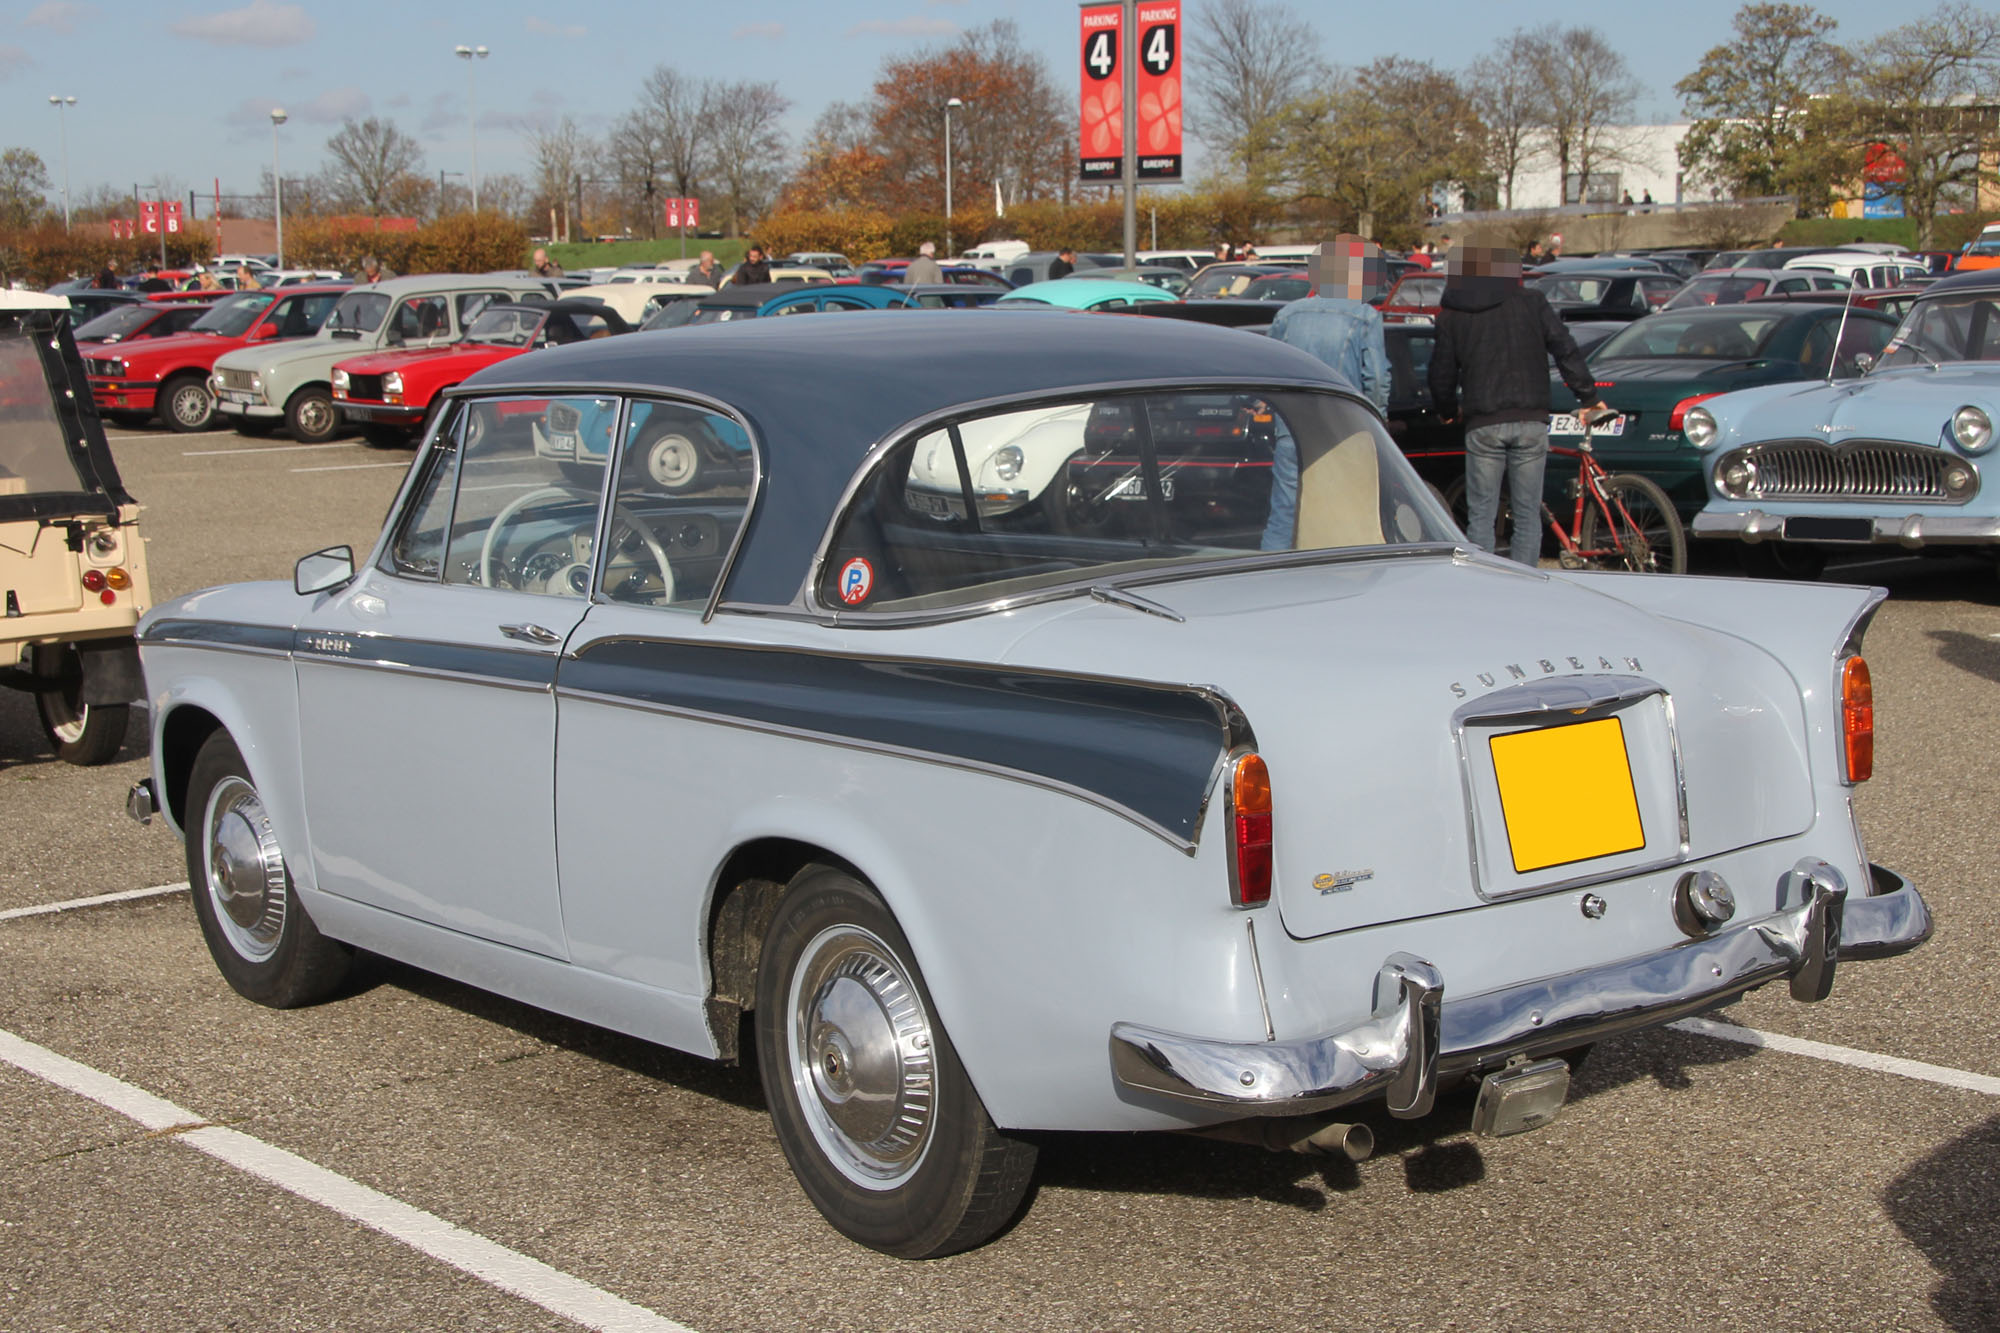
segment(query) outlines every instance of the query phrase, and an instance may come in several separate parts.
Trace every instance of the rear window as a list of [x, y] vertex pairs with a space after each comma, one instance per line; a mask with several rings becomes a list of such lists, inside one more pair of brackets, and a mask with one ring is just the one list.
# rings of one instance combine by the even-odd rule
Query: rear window
[[2000, 296], [1988, 291], [1918, 300], [1897, 330], [1882, 361], [1883, 366], [1913, 365], [1976, 360], [2000, 360]]
[[1269, 551], [1376, 547], [1453, 538], [1451, 527], [1370, 412], [1345, 398], [1325, 394], [1176, 391], [1102, 396], [1016, 406], [926, 429], [889, 451], [863, 484], [835, 532], [817, 588], [820, 602], [835, 609], [903, 613], [972, 606], [1084, 581], [1161, 573]]
[[1741, 303], [1765, 294], [1769, 287], [1768, 279], [1725, 276], [1702, 276], [1690, 281], [1664, 308], [1671, 310], [1697, 306]]
[[1776, 316], [1748, 313], [1732, 318], [1693, 313], [1677, 316], [1670, 312], [1662, 312], [1636, 322], [1605, 341], [1592, 356], [1593, 363], [1619, 358], [1665, 358], [1735, 360], [1754, 356], [1780, 321]]
[[148, 304], [124, 304], [83, 323], [74, 330], [74, 338], [80, 342], [87, 340], [116, 341], [144, 326], [160, 314], [159, 307]]

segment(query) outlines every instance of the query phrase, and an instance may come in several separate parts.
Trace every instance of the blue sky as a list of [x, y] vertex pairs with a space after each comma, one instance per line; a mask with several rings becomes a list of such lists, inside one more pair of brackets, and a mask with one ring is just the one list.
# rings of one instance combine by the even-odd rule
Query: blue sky
[[[487, 45], [493, 53], [476, 67], [480, 172], [526, 171], [525, 130], [567, 114], [597, 134], [626, 110], [645, 76], [659, 63], [718, 78], [776, 80], [794, 105], [788, 124], [796, 138], [829, 101], [863, 99], [883, 58], [947, 42], [958, 32], [1002, 16], [1016, 20], [1030, 45], [1046, 53], [1060, 85], [1075, 81], [1077, 6], [1069, 0], [765, 0], [761, 4], [695, 6], [637, 0], [341, 0], [0, 0], [0, 147], [25, 146], [39, 152], [60, 184], [59, 120], [49, 94], [77, 96], [67, 112], [71, 189], [149, 181], [159, 173], [206, 195], [218, 176], [225, 192], [253, 190], [272, 150], [269, 109], [283, 105], [282, 159], [287, 175], [316, 169], [343, 117], [388, 116], [423, 144], [430, 171], [468, 168], [467, 65], [451, 55], [455, 44]], [[1514, 27], [1558, 14], [1466, 0], [1433, 0], [1417, 8], [1338, 6], [1295, 0], [1329, 58], [1348, 65], [1395, 53], [1457, 69], [1477, 58]], [[1677, 117], [1673, 84], [1728, 35], [1734, 0], [1680, 0], [1672, 4], [1606, 4], [1589, 18], [1625, 56], [1647, 90], [1638, 103], [1642, 119]], [[1858, 41], [1919, 12], [1839, 0], [1820, 7], [1841, 21], [1838, 38]], [[1203, 0], [1182, 0], [1185, 25]]]

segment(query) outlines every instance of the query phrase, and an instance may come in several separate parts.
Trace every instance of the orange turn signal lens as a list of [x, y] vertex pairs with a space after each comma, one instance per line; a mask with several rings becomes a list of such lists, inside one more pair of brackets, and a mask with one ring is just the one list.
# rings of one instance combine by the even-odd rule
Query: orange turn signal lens
[[121, 567], [113, 567], [105, 572], [105, 583], [112, 589], [122, 590], [131, 586], [131, 576]]
[[1846, 659], [1841, 671], [1841, 709], [1846, 782], [1859, 784], [1872, 776], [1874, 740], [1874, 717], [1871, 674], [1865, 659], [1857, 655]]
[[1230, 776], [1230, 799], [1232, 811], [1232, 841], [1231, 888], [1232, 902], [1239, 907], [1259, 906], [1269, 901], [1273, 878], [1273, 832], [1271, 787], [1267, 767], [1259, 755], [1245, 752], [1232, 762]]

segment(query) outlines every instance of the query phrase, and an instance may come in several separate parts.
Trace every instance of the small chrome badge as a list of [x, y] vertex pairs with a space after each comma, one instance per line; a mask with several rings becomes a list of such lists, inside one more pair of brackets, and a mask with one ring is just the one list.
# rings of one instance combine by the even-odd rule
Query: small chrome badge
[[1315, 876], [1312, 882], [1314, 888], [1324, 895], [1350, 891], [1357, 884], [1372, 879], [1374, 875], [1372, 869], [1350, 871], [1346, 870], [1338, 872], [1323, 872]]
[[1584, 917], [1593, 920], [1600, 919], [1605, 915], [1608, 905], [1604, 898], [1594, 893], [1585, 893], [1580, 900], [1580, 909]]

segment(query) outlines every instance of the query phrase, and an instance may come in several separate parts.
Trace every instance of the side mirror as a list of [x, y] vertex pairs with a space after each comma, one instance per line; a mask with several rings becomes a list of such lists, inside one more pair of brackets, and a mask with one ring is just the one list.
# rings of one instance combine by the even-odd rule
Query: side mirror
[[259, 324], [251, 329], [246, 336], [246, 341], [259, 341], [271, 339], [276, 335], [276, 329], [268, 324]]
[[1856, 375], [1866, 375], [1876, 362], [1876, 358], [1873, 354], [1866, 352], [1857, 352], [1850, 358], [1849, 363]]
[[301, 558], [295, 566], [294, 581], [295, 592], [300, 595], [308, 595], [340, 587], [353, 579], [355, 575], [353, 552], [350, 547], [344, 545], [323, 549]]

